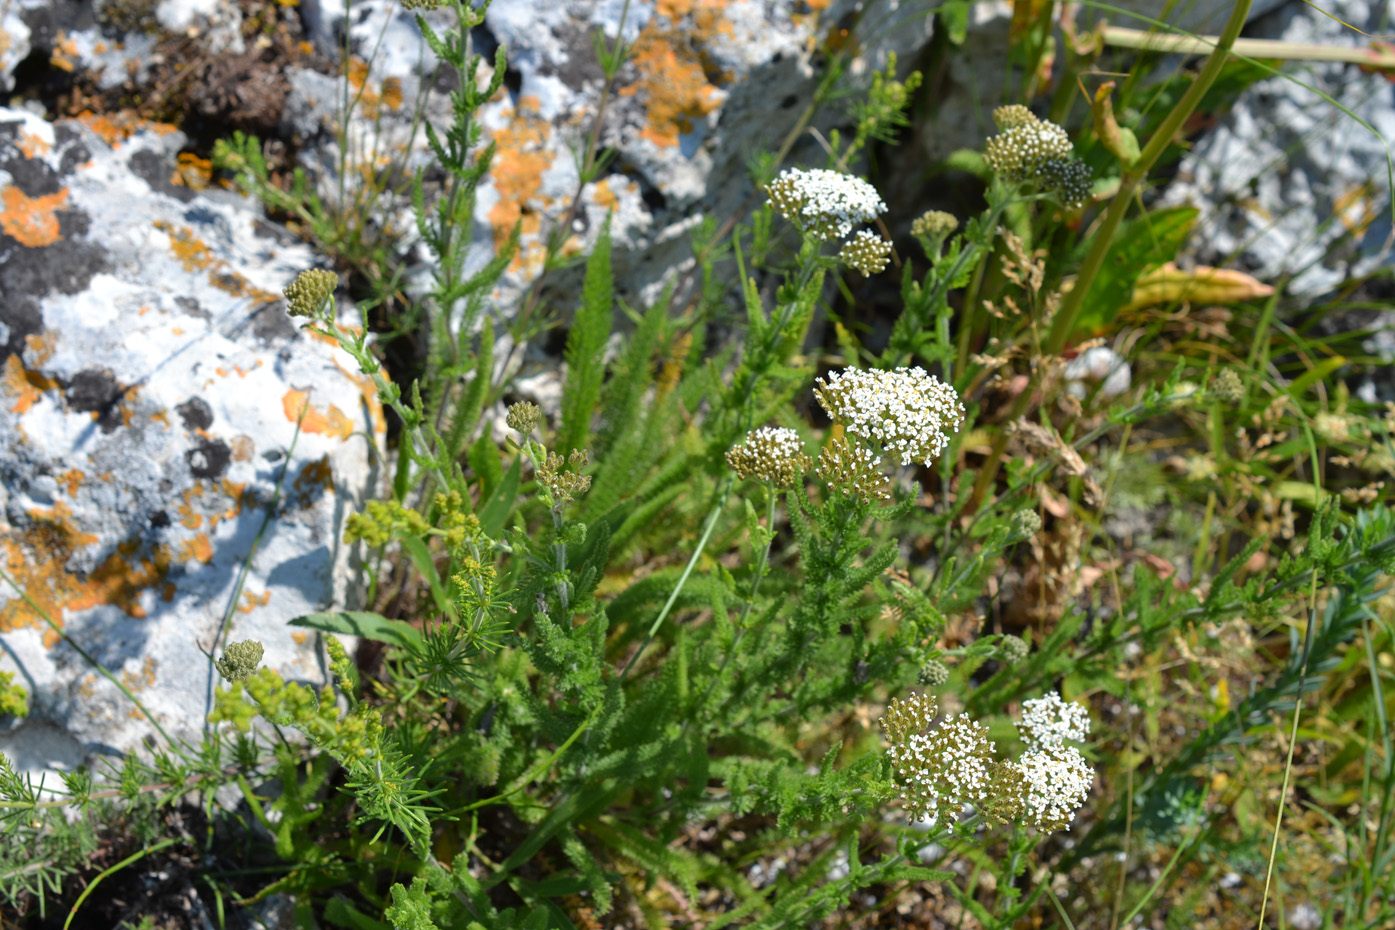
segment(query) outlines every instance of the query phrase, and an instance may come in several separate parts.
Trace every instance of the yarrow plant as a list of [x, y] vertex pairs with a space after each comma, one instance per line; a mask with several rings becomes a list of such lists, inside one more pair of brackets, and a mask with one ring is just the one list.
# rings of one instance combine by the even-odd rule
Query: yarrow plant
[[[765, 188], [770, 206], [798, 228], [807, 240], [819, 243], [847, 237], [857, 225], [873, 221], [888, 208], [874, 187], [860, 178], [827, 169], [805, 169], [792, 168], [784, 171]], [[892, 249], [891, 243], [865, 228], [845, 242], [837, 256], [841, 262], [867, 276], [884, 271]]]

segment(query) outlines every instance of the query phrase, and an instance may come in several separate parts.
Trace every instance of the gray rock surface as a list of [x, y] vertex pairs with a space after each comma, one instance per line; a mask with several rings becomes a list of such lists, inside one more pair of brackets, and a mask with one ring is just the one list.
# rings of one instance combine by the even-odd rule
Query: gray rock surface
[[[198, 739], [217, 675], [205, 653], [235, 640], [258, 639], [266, 646], [266, 663], [288, 678], [321, 683], [325, 676], [317, 639], [285, 625], [294, 616], [353, 602], [351, 556], [341, 541], [343, 520], [376, 486], [382, 412], [345, 353], [297, 330], [286, 316], [278, 291], [315, 259], [308, 247], [279, 235], [240, 199], [222, 192], [198, 193], [172, 182], [183, 135], [152, 125], [128, 124], [120, 131], [101, 119], [49, 123], [25, 111], [0, 109], [0, 466], [0, 564], [35, 604], [126, 685], [173, 736]], [[30, 691], [31, 716], [0, 733], [0, 748], [28, 768], [134, 749], [154, 733], [150, 721], [51, 630], [11, 586], [0, 581], [0, 666]]]
[[[1323, 295], [1348, 278], [1371, 271], [1385, 259], [1391, 230], [1388, 171], [1388, 140], [1395, 139], [1395, 90], [1387, 77], [1341, 63], [1293, 63], [1285, 69], [1294, 79], [1273, 76], [1250, 87], [1213, 129], [1199, 137], [1163, 198], [1165, 204], [1195, 204], [1202, 212], [1191, 246], [1202, 263], [1218, 264], [1238, 255], [1238, 266], [1266, 282], [1291, 274], [1287, 292], [1299, 296]], [[1249, 34], [1259, 38], [1352, 47], [1368, 46], [1370, 41], [1338, 20], [1369, 32], [1381, 32], [1381, 5], [1359, 0], [1333, 0], [1317, 10], [1296, 2], [1255, 23]]]

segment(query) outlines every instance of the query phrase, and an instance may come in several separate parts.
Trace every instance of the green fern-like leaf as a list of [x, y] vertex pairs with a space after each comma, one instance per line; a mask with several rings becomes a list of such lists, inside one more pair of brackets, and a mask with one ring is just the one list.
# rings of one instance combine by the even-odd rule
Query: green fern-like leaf
[[613, 281], [611, 267], [611, 244], [608, 218], [587, 264], [581, 305], [569, 335], [565, 353], [568, 370], [562, 397], [561, 423], [557, 437], [557, 447], [563, 451], [586, 448], [590, 433], [591, 419], [599, 401], [604, 374], [603, 353], [612, 328]]

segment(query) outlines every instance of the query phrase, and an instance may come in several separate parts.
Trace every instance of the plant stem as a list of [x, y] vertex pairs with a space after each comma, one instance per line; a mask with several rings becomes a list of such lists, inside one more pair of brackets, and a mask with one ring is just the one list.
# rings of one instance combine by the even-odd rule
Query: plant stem
[[[1187, 118], [1194, 112], [1206, 92], [1219, 76], [1229, 52], [1245, 23], [1252, 0], [1237, 0], [1217, 44], [1191, 86], [1153, 134], [1134, 165], [1124, 171], [1120, 184], [1099, 227], [1094, 232], [1090, 248], [1073, 285], [1055, 316], [1044, 347], [1044, 356], [1058, 356], [1072, 333], [1085, 299], [1102, 266], [1120, 224], [1152, 167], [1171, 144]], [[988, 460], [980, 470], [969, 507], [976, 510], [995, 480], [1008, 440], [1004, 430], [995, 440]], [[1041, 384], [1040, 379], [1035, 379], [1016, 398], [1005, 420], [1010, 423], [1020, 418]]]

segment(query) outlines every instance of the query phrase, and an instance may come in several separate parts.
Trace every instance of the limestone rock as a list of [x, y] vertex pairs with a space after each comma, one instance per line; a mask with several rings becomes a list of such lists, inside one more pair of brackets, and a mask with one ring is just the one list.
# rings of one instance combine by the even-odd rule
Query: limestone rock
[[[1395, 114], [1388, 77], [1342, 63], [1308, 63], [1287, 68], [1299, 81], [1270, 77], [1250, 86], [1215, 128], [1198, 139], [1162, 200], [1167, 204], [1191, 204], [1202, 210], [1194, 236], [1198, 262], [1214, 261], [1238, 254], [1240, 267], [1264, 281], [1291, 274], [1288, 293], [1316, 297], [1350, 277], [1369, 272], [1385, 259], [1390, 215], [1386, 140], [1395, 138]], [[1370, 40], [1342, 23], [1370, 32], [1381, 32], [1381, 10], [1363, 0], [1334, 0], [1318, 10], [1296, 3], [1254, 24], [1251, 34], [1255, 37], [1338, 46], [1367, 46]], [[1319, 90], [1375, 129], [1374, 133], [1320, 95]]]
[[25, 111], [0, 109], [0, 410], [0, 564], [34, 604], [0, 581], [0, 665], [30, 691], [31, 717], [0, 736], [0, 748], [28, 767], [134, 749], [155, 732], [149, 721], [38, 617], [38, 607], [126, 685], [173, 736], [198, 740], [217, 677], [207, 652], [244, 638], [263, 642], [265, 663], [290, 679], [322, 683], [326, 676], [316, 638], [285, 625], [294, 616], [352, 604], [356, 592], [341, 522], [377, 485], [383, 419], [370, 387], [343, 352], [293, 327], [278, 291], [314, 261], [310, 248], [279, 234], [234, 195], [184, 188], [174, 162], [184, 138], [169, 126], [95, 118], [50, 124]]

